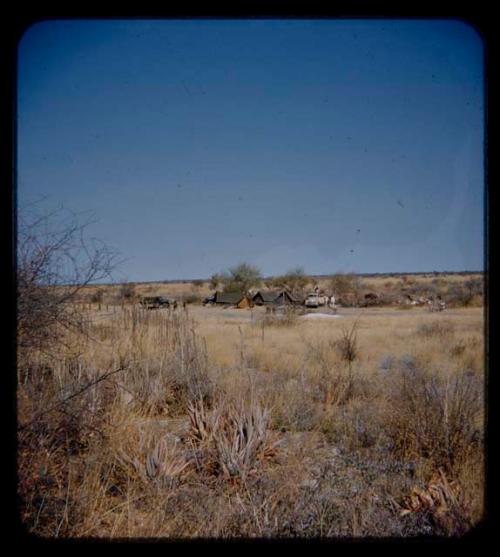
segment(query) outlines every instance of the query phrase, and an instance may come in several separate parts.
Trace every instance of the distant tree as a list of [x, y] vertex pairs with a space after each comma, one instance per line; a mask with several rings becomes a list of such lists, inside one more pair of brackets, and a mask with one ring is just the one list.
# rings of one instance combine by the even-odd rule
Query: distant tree
[[202, 299], [201, 296], [193, 293], [191, 293], [184, 296], [182, 301], [186, 303], [187, 304], [197, 304], [201, 303]]
[[465, 281], [464, 285], [467, 290], [470, 300], [476, 295], [483, 295], [483, 281], [479, 278], [472, 278]]
[[262, 280], [261, 271], [256, 267], [247, 263], [241, 263], [227, 270], [228, 271], [221, 274], [221, 280], [225, 292], [239, 292], [246, 293], [251, 288], [260, 284]]
[[210, 277], [209, 282], [211, 288], [215, 290], [221, 285], [223, 280], [223, 276], [219, 273], [215, 273]]
[[103, 300], [104, 292], [102, 289], [97, 289], [92, 295], [90, 299], [91, 303], [97, 303], [101, 304]]
[[124, 302], [133, 300], [136, 294], [135, 289], [135, 284], [126, 282], [121, 285], [119, 291], [118, 296], [120, 300], [120, 301]]
[[310, 280], [302, 267], [297, 267], [288, 271], [283, 275], [275, 277], [271, 280], [272, 287], [283, 288], [294, 294], [302, 294], [304, 289]]
[[484, 286], [482, 279], [472, 278], [461, 283], [450, 285], [446, 293], [446, 300], [450, 305], [457, 306], [467, 306], [471, 304], [475, 296], [480, 296], [484, 294], [483, 290]]
[[351, 273], [338, 273], [333, 275], [329, 282], [329, 287], [335, 297], [345, 303], [348, 299], [357, 302], [361, 287], [361, 282], [358, 276]]

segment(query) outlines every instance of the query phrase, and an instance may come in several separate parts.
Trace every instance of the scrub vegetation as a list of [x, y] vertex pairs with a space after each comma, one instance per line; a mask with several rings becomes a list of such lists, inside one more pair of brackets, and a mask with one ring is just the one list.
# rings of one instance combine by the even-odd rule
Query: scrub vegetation
[[[335, 287], [346, 301], [331, 319], [309, 320], [303, 311], [267, 312], [265, 306], [238, 310], [203, 306], [198, 302], [206, 283], [89, 285], [97, 277], [107, 275], [113, 268], [113, 254], [99, 245], [85, 243], [78, 223], [43, 234], [36, 228], [48, 221], [41, 219], [21, 227], [18, 268], [17, 417], [19, 511], [26, 530], [42, 537], [139, 538], [271, 538], [460, 536], [472, 529], [484, 517], [484, 395], [485, 385], [482, 280], [470, 275], [363, 277], [345, 275], [320, 279], [306, 276], [300, 267], [274, 280], [271, 285], [306, 290], [308, 286]], [[391, 311], [388, 299], [397, 291], [426, 292], [430, 289], [441, 292], [451, 308], [439, 313], [412, 306], [405, 312]], [[248, 287], [263, 279], [253, 266], [241, 265], [222, 277], [223, 283]], [[148, 309], [136, 302], [141, 295], [170, 295], [185, 303]], [[378, 302], [370, 307], [356, 307], [359, 298]]]
[[285, 323], [271, 320], [262, 308], [235, 311], [197, 306], [149, 311], [133, 303], [84, 309], [79, 329], [59, 329], [60, 336], [50, 335], [44, 349], [20, 346], [18, 373], [18, 487], [22, 520], [30, 532], [49, 537], [358, 537], [457, 536], [468, 531], [481, 520], [484, 512], [484, 348], [482, 308], [464, 308], [436, 314], [421, 309], [389, 314], [361, 311], [324, 322], [291, 319]]

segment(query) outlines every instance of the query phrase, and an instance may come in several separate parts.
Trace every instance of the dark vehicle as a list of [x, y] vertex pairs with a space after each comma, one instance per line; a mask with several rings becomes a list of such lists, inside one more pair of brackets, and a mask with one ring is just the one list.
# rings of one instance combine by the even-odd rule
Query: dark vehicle
[[149, 309], [157, 309], [164, 306], [169, 307], [171, 303], [169, 299], [165, 297], [161, 296], [154, 296], [152, 297], [145, 297], [141, 298], [140, 303], [144, 308]]
[[216, 298], [216, 294], [215, 293], [210, 296], [204, 299], [203, 301], [203, 305], [211, 305], [215, 303]]

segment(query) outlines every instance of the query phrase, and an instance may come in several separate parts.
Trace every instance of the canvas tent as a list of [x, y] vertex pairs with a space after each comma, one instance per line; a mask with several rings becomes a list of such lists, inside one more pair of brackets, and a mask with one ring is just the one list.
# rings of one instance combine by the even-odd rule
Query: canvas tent
[[216, 305], [233, 306], [240, 308], [244, 308], [253, 307], [253, 303], [252, 299], [245, 295], [241, 293], [235, 292], [221, 292], [217, 291], [214, 296], [213, 301]]
[[302, 302], [285, 290], [279, 291], [259, 291], [253, 296], [253, 300], [256, 305], [286, 305], [299, 304]]
[[215, 304], [230, 305], [236, 305], [243, 297], [243, 293], [231, 292], [222, 292], [216, 291], [214, 301]]
[[285, 290], [284, 290], [279, 293], [274, 302], [275, 304], [282, 305], [297, 305], [301, 303], [301, 301]]
[[274, 303], [279, 293], [280, 292], [268, 291], [258, 291], [253, 297], [253, 302], [257, 305], [268, 305]]
[[254, 305], [252, 298], [247, 296], [243, 296], [236, 306], [239, 310], [240, 309], [252, 308]]

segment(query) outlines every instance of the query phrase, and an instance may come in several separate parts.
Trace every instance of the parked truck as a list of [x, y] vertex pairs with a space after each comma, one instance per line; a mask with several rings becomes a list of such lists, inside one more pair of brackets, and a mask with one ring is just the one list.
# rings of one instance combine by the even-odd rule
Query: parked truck
[[309, 307], [316, 308], [320, 306], [324, 306], [328, 304], [329, 299], [327, 296], [319, 295], [319, 293], [315, 292], [314, 293], [310, 293], [306, 298], [304, 303], [306, 307]]
[[148, 297], [141, 297], [140, 303], [144, 308], [149, 309], [157, 309], [164, 306], [169, 307], [172, 303], [172, 301], [165, 297], [161, 296], [152, 296]]

